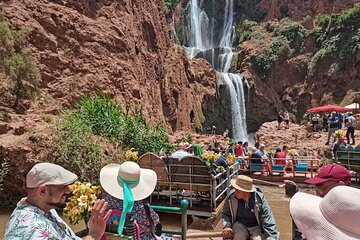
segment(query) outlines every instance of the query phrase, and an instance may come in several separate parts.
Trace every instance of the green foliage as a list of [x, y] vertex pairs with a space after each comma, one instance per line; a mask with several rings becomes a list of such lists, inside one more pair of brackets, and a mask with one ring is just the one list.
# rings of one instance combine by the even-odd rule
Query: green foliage
[[308, 70], [310, 76], [314, 74], [317, 65], [321, 62], [325, 60], [333, 62], [331, 65], [332, 70], [336, 70], [337, 71], [345, 68], [351, 59], [360, 48], [360, 4], [357, 4], [352, 8], [336, 14], [318, 16], [316, 23], [320, 27], [316, 29], [315, 34], [317, 37], [317, 42], [319, 49], [314, 55], [309, 65]]
[[241, 43], [250, 39], [250, 37], [253, 31], [253, 27], [257, 25], [257, 23], [253, 21], [247, 20], [245, 20], [241, 22], [237, 28], [237, 34], [235, 35], [239, 36], [237, 38], [239, 39], [239, 43]]
[[286, 19], [281, 20], [281, 21], [278, 27], [274, 31], [274, 35], [277, 36], [281, 36], [285, 37], [288, 42], [290, 48], [294, 49], [294, 53], [297, 54], [303, 53], [305, 49], [305, 37], [307, 36], [306, 29], [301, 25], [295, 22], [293, 22], [286, 18]]
[[181, 0], [163, 0], [163, 3], [167, 14], [174, 6], [175, 8], [176, 4]]
[[90, 127], [92, 134], [97, 135], [102, 135], [107, 137], [111, 139], [114, 139], [118, 137], [120, 129], [120, 125], [121, 113], [119, 106], [108, 97], [106, 96], [99, 96], [97, 97], [92, 97], [83, 99], [80, 103], [77, 110], [78, 115], [85, 125]]
[[153, 126], [147, 124], [142, 114], [141, 110], [138, 110], [133, 113], [134, 115], [130, 117], [126, 114], [123, 119], [120, 131], [119, 140], [122, 144], [130, 148], [135, 148], [139, 153], [141, 155], [147, 152], [151, 152], [158, 153], [162, 150], [168, 153], [174, 150], [173, 146], [168, 142], [167, 133], [165, 129], [161, 123], [157, 123]]
[[171, 144], [169, 144], [165, 128], [159, 122], [153, 126], [146, 123], [140, 108], [135, 109], [134, 113], [129, 112], [129, 107], [126, 108], [126, 112], [122, 112], [119, 106], [108, 97], [104, 96], [84, 98], [78, 105], [75, 110], [66, 112], [57, 132], [57, 137], [54, 142], [53, 147], [49, 156], [49, 161], [59, 164], [72, 171], [85, 180], [91, 182], [96, 182], [98, 175], [102, 166], [109, 162], [114, 160], [103, 147], [101, 143], [116, 146], [120, 144], [129, 148], [134, 148], [138, 151], [140, 155], [146, 152], [153, 152], [158, 153], [161, 151], [170, 152], [174, 150]]
[[3, 182], [8, 172], [8, 165], [6, 161], [4, 160], [0, 165], [0, 191], [2, 191]]
[[0, 15], [0, 71], [6, 74], [13, 80], [13, 87], [12, 92], [16, 97], [14, 105], [16, 107], [20, 99], [32, 99], [37, 93], [40, 81], [40, 73], [38, 68], [36, 59], [32, 57], [30, 53], [28, 53], [25, 47], [26, 43], [26, 35], [24, 31], [14, 29], [3, 15]]
[[57, 137], [54, 142], [49, 157], [49, 161], [60, 165], [80, 176], [81, 180], [92, 182], [97, 182], [99, 173], [101, 168], [108, 159], [102, 153], [99, 142], [96, 141], [90, 133], [90, 127], [86, 125], [82, 118], [80, 118], [76, 112], [67, 112], [63, 121], [60, 125], [57, 133]]
[[282, 58], [286, 58], [291, 55], [291, 51], [287, 40], [283, 37], [281, 36], [277, 38], [271, 43], [270, 47], [264, 47], [257, 50], [251, 57], [251, 59], [252, 67], [262, 79], [266, 79], [269, 75], [274, 64], [281, 55]]

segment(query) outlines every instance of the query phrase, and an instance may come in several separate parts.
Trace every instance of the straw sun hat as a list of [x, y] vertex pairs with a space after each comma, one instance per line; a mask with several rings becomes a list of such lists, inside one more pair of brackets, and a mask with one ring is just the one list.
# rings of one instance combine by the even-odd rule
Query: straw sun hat
[[236, 189], [245, 192], [255, 192], [256, 190], [254, 186], [253, 185], [253, 179], [247, 176], [243, 175], [239, 175], [235, 178], [230, 180], [231, 185]]
[[157, 175], [154, 170], [140, 168], [140, 167], [136, 162], [126, 161], [120, 165], [118, 164], [110, 164], [102, 168], [100, 172], [100, 182], [102, 187], [107, 193], [116, 198], [123, 200], [124, 198], [124, 193], [123, 189], [124, 187], [122, 181], [131, 182], [128, 185], [132, 192], [135, 201], [141, 200], [146, 198], [152, 193], [155, 188], [157, 181]]
[[290, 202], [290, 212], [297, 227], [307, 239], [316, 240], [351, 240], [360, 239], [360, 229], [359, 225], [360, 219], [360, 190], [352, 187], [344, 186], [338, 186], [329, 191], [329, 192], [324, 198], [300, 192], [296, 193], [292, 198]]

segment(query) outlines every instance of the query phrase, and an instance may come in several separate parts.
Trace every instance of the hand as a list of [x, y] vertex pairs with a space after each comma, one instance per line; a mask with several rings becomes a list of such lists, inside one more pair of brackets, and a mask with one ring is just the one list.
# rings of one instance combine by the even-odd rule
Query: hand
[[89, 233], [89, 234], [92, 239], [99, 240], [102, 236], [104, 234], [107, 222], [111, 214], [111, 210], [110, 210], [106, 212], [106, 210], [108, 203], [103, 200], [97, 200], [93, 207], [91, 212], [91, 216], [88, 223]]
[[227, 227], [228, 228], [224, 228], [222, 232], [224, 238], [228, 238], [233, 239], [233, 231], [232, 229]]

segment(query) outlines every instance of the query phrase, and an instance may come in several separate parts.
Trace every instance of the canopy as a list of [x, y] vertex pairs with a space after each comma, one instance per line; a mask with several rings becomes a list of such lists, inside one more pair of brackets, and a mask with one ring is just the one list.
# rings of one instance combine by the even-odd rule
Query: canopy
[[322, 106], [308, 109], [307, 112], [313, 113], [324, 112], [332, 112], [330, 111], [345, 112], [351, 110], [350, 108], [342, 107], [343, 106], [331, 105], [325, 105], [327, 106]]
[[359, 103], [353, 103], [344, 107], [347, 107], [345, 108], [355, 109], [359, 109]]

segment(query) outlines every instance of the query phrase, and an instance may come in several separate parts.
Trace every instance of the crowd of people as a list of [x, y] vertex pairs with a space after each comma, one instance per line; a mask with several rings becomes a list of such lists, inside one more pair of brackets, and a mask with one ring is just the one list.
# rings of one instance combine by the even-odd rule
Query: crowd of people
[[[358, 225], [360, 218], [360, 205], [357, 200], [360, 199], [360, 190], [350, 186], [351, 182], [351, 173], [342, 166], [335, 164], [328, 164], [320, 168], [318, 175], [304, 182], [315, 186], [317, 196], [301, 192], [295, 193], [290, 202], [290, 212], [293, 219], [296, 233], [294, 239], [327, 239], [331, 240], [346, 239], [360, 239], [360, 231]], [[109, 229], [109, 219], [113, 216], [117, 216], [116, 234], [126, 234], [127, 221], [136, 221], [138, 228], [138, 239], [146, 240], [151, 239], [174, 239], [169, 236], [161, 236], [161, 226], [159, 217], [146, 200], [153, 192], [157, 183], [157, 175], [155, 171], [141, 168], [136, 162], [127, 161], [121, 164], [110, 164], [102, 168], [100, 174], [100, 183], [103, 190], [103, 199], [96, 200], [87, 226], [89, 230], [87, 235], [82, 239], [104, 239], [105, 229]], [[5, 240], [22, 239], [79, 239], [68, 225], [59, 216], [55, 210], [65, 207], [67, 197], [71, 192], [69, 186], [77, 180], [77, 176], [71, 172], [58, 165], [50, 163], [38, 163], [29, 171], [26, 177], [26, 188], [27, 196], [19, 201], [8, 222], [4, 238]], [[261, 189], [253, 184], [252, 178], [244, 175], [239, 175], [230, 181], [232, 189], [226, 199], [222, 212], [223, 228], [222, 232], [224, 239], [244, 240], [249, 239], [259, 240], [264, 239], [280, 239], [276, 223], [270, 207]]]
[[[316, 114], [312, 114], [308, 115], [308, 118], [311, 119], [311, 126], [314, 132], [320, 131], [324, 131], [328, 132], [328, 136], [327, 141], [324, 145], [329, 145], [330, 143], [331, 137], [333, 137], [334, 132], [340, 129], [346, 129], [346, 139], [348, 145], [355, 145], [355, 129], [357, 124], [356, 119], [351, 112], [346, 112], [345, 114], [332, 111], [330, 114], [322, 114], [324, 115]], [[335, 142], [336, 138], [333, 138], [334, 143]]]

